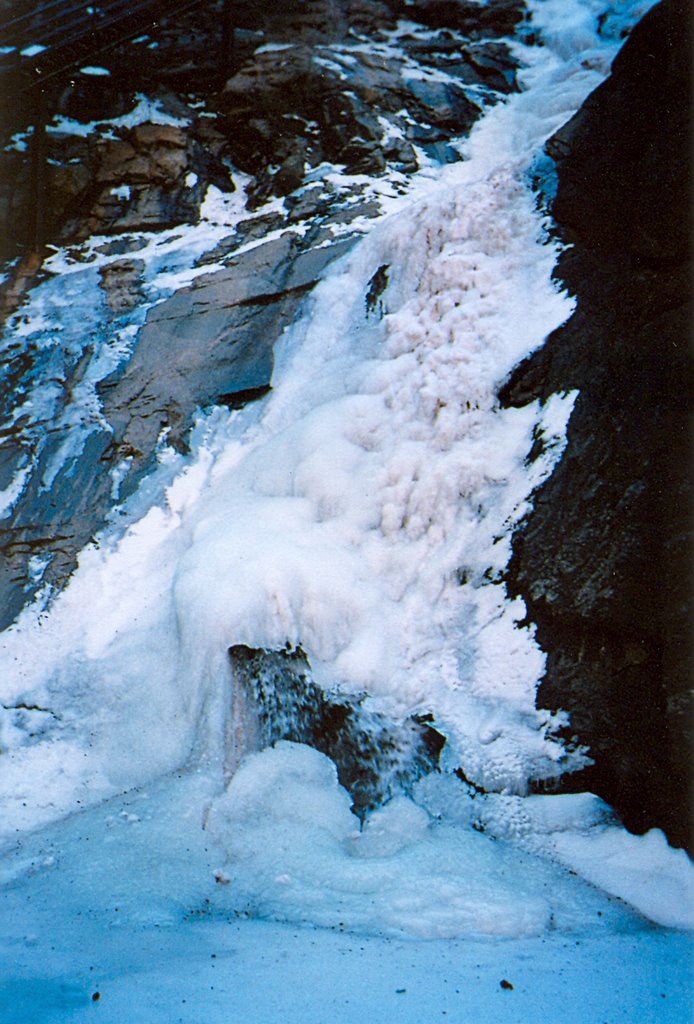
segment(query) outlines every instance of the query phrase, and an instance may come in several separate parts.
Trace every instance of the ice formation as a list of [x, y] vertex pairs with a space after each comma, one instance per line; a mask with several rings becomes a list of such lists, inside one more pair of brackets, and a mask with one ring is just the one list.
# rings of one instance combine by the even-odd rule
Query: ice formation
[[[216, 903], [222, 911], [421, 938], [479, 935], [527, 936], [553, 929], [584, 929], [600, 915], [602, 928], [624, 929], [638, 920], [560, 868], [563, 864], [667, 925], [686, 925], [691, 878], [689, 866], [654, 836], [619, 845], [618, 872], [594, 866], [615, 843], [608, 810], [598, 801], [526, 796], [531, 780], [551, 779], [581, 760], [552, 736], [557, 721], [534, 705], [544, 661], [520, 603], [508, 601], [502, 581], [512, 531], [536, 487], [560, 457], [574, 396], [568, 393], [522, 409], [500, 410], [496, 390], [515, 364], [568, 316], [572, 306], [550, 280], [555, 258], [527, 174], [546, 137], [566, 120], [607, 71], [623, 24], [650, 5], [616, 4], [598, 39], [593, 28], [602, 4], [572, 0], [533, 0], [531, 6], [546, 46], [522, 48], [524, 91], [489, 111], [462, 148], [463, 162], [427, 173], [323, 280], [279, 345], [272, 393], [251, 408], [200, 415], [190, 457], [162, 448], [159, 475], [127, 505], [125, 532], [115, 522], [84, 553], [70, 586], [45, 609], [33, 607], [0, 640], [2, 778], [0, 796], [4, 841], [128, 790], [139, 792], [159, 778], [152, 814], [171, 802], [180, 772], [205, 777], [202, 787], [184, 786], [183, 829], [205, 829], [220, 863]], [[392, 800], [360, 826], [329, 759], [306, 746], [289, 743], [250, 753], [229, 779], [227, 749], [234, 684], [227, 650], [235, 644], [268, 651], [302, 647], [323, 690], [358, 696], [370, 710], [398, 721], [427, 714], [446, 740], [439, 773]], [[168, 265], [152, 242], [149, 281], [154, 292], [190, 279], [192, 262], [215, 235], [209, 220], [176, 247]], [[646, 899], [623, 878], [644, 852], [666, 882]], [[129, 335], [104, 344], [102, 374], [133, 340]], [[65, 264], [64, 288], [84, 286], [86, 278]], [[538, 434], [544, 438], [544, 454], [531, 463], [527, 457]], [[76, 458], [83, 433], [75, 432], [65, 458]], [[222, 221], [239, 213], [232, 204], [215, 208]]]

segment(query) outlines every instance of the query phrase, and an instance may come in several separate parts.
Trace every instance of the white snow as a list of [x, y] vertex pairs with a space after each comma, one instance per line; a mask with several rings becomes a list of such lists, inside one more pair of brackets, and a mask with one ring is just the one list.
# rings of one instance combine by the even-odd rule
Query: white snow
[[267, 43], [261, 45], [255, 49], [254, 53], [257, 55], [270, 52], [279, 52], [284, 50], [293, 48], [293, 44], [289, 43], [282, 44], [278, 43]]
[[477, 832], [431, 818], [423, 808], [405, 797], [396, 798], [371, 816], [361, 832], [351, 811], [349, 795], [339, 787], [333, 762], [306, 746], [279, 742], [274, 748], [249, 756], [232, 779], [225, 795], [213, 802], [205, 827], [225, 850], [229, 887], [219, 894], [215, 904], [258, 917], [317, 924], [362, 933], [428, 939], [489, 935], [514, 937], [544, 934], [549, 928], [571, 931], [594, 924], [599, 910], [606, 915], [602, 926], [633, 927], [628, 914], [610, 907], [607, 901], [557, 868]]
[[[136, 96], [136, 103], [132, 110], [125, 114], [107, 121], [110, 131], [114, 128], [132, 128], [145, 123], [176, 126], [186, 126], [188, 119], [174, 116], [168, 113], [160, 100], [149, 98], [139, 92]], [[105, 123], [101, 121], [83, 122], [57, 114], [46, 128], [50, 132], [77, 135], [85, 137], [99, 131], [99, 126]], [[105, 69], [92, 67], [81, 69], [83, 73], [95, 75], [111, 74]]]
[[559, 860], [601, 889], [634, 905], [648, 918], [666, 927], [692, 930], [694, 923], [694, 878], [691, 862], [684, 851], [671, 851], [663, 833], [655, 828], [642, 836], [630, 835], [620, 828], [608, 827], [588, 834], [577, 832], [564, 832], [554, 839], [553, 847]]
[[4, 516], [11, 512], [22, 493], [32, 471], [32, 463], [28, 460], [25, 464], [21, 465], [12, 478], [8, 485], [0, 491], [0, 515]]
[[[11, 1021], [34, 1021], [36, 998], [44, 999], [44, 1020], [80, 1020], [93, 1011], [105, 1020], [190, 1021], [189, 1002], [200, 1004], [199, 1019], [296, 1020], [547, 1020], [548, 1007], [580, 1022], [680, 1020], [689, 998], [689, 938], [652, 927], [639, 914], [669, 928], [693, 928], [692, 865], [657, 833], [630, 838], [593, 795], [527, 797], [530, 779], [551, 779], [584, 756], [567, 752], [552, 734], [564, 718], [534, 708], [544, 661], [520, 601], [509, 601], [501, 581], [514, 525], [561, 454], [575, 393], [510, 411], [498, 408], [497, 389], [516, 363], [572, 312], [550, 279], [555, 257], [525, 177], [545, 138], [568, 118], [608, 69], [631, 5], [618, 3], [610, 32], [596, 37], [594, 0], [530, 0], [546, 48], [517, 47], [525, 62], [524, 92], [489, 111], [462, 148], [464, 162], [421, 175], [408, 196], [383, 186], [384, 216], [318, 286], [278, 347], [271, 395], [237, 413], [217, 409], [198, 419], [189, 458], [162, 449], [159, 474], [124, 508], [127, 530], [110, 527], [83, 554], [71, 584], [45, 611], [30, 608], [0, 640], [1, 836], [4, 842], [1, 954], [13, 966], [2, 985]], [[301, 644], [318, 684], [368, 696], [364, 706], [398, 718], [427, 711], [447, 739], [441, 771], [359, 823], [328, 759], [307, 747], [286, 743], [250, 754], [230, 780], [224, 774], [233, 682], [227, 652], [232, 643], [276, 649]], [[210, 189], [200, 225], [163, 238], [142, 237], [152, 300], [195, 277], [193, 262], [241, 216], [244, 196]], [[35, 314], [47, 318], [38, 339], [49, 350], [62, 342], [49, 323], [87, 278], [57, 252], [50, 269], [64, 272]], [[94, 385], [128, 350], [136, 326], [130, 323], [85, 378], [84, 409], [96, 419]], [[370, 310], [365, 301], [375, 274], [387, 266], [387, 285]], [[537, 432], [545, 437], [544, 455], [525, 465]], [[451, 773], [458, 767], [489, 795], [481, 796]], [[85, 435], [78, 430], [66, 459], [77, 454]], [[49, 392], [31, 397], [50, 413]]]

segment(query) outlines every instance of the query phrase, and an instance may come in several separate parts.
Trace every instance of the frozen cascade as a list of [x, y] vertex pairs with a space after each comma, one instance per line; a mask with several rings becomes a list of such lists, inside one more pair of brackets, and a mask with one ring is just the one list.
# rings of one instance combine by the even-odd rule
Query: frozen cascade
[[307, 658], [301, 649], [274, 652], [258, 651], [238, 644], [229, 651], [233, 669], [231, 721], [227, 731], [225, 776], [231, 778], [246, 754], [288, 740], [308, 745], [328, 756], [335, 764], [340, 783], [352, 796], [352, 810], [361, 817], [401, 792], [410, 792], [418, 779], [436, 769], [445, 739], [428, 724], [432, 716], [410, 716], [403, 722], [394, 722], [385, 715], [363, 709], [362, 700], [340, 693], [328, 694], [315, 684]]
[[[279, 345], [271, 394], [251, 407], [200, 416], [189, 458], [170, 451], [162, 455], [161, 498], [147, 508], [142, 494], [132, 496], [125, 535], [113, 528], [85, 550], [70, 586], [43, 613], [29, 609], [1, 641], [3, 744], [8, 753], [0, 791], [4, 837], [51, 822], [76, 809], [185, 771], [205, 781], [179, 786], [187, 829], [202, 822], [231, 884], [213, 891], [219, 911], [428, 939], [477, 934], [534, 935], [554, 928], [631, 927], [635, 918], [557, 866], [578, 860], [590, 881], [639, 903], [629, 864], [629, 842], [597, 798], [527, 796], [531, 785], [577, 767], [585, 756], [553, 738], [561, 719], [535, 708], [535, 691], [544, 665], [521, 601], [509, 602], [502, 582], [513, 528], [561, 454], [574, 396], [568, 393], [521, 409], [499, 409], [496, 391], [515, 364], [567, 318], [572, 305], [550, 281], [555, 256], [526, 177], [544, 139], [564, 121], [607, 71], [623, 24], [651, 5], [618, 4], [600, 39], [592, 27], [603, 4], [536, 0], [530, 5], [549, 46], [523, 49], [525, 91], [490, 111], [461, 148], [466, 160], [425, 176], [417, 193], [401, 201], [320, 283]], [[293, 734], [263, 733], [263, 719], [234, 687], [228, 648], [278, 655], [284, 650], [304, 652], [320, 700], [357, 708], [395, 734], [428, 722], [445, 741], [435, 773], [403, 768], [396, 785], [381, 786], [380, 797], [394, 796], [360, 827], [330, 759]], [[623, 858], [617, 875], [596, 872], [585, 847], [596, 835]], [[681, 859], [649, 842], [677, 894], [692, 883]], [[154, 786], [156, 808], [173, 812], [176, 775]], [[681, 924], [680, 909], [656, 910], [666, 924]], [[18, 710], [42, 716], [40, 728], [28, 727]], [[281, 707], [286, 695], [275, 688], [266, 698]]]

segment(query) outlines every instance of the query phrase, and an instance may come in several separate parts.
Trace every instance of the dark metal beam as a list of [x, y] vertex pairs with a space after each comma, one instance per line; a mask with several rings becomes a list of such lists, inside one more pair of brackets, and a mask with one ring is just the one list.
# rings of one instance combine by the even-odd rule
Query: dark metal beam
[[[211, 0], [95, 0], [94, 4], [80, 0], [46, 0], [31, 12], [0, 24], [0, 47], [13, 48], [10, 53], [0, 53], [0, 70], [21, 74], [19, 90], [31, 89], [60, 74], [70, 71], [89, 58], [99, 57], [107, 50], [157, 26], [159, 20], [180, 15]], [[230, 15], [231, 4], [226, 2], [223, 26]], [[33, 46], [45, 47], [38, 53], [22, 53]]]
[[[153, 32], [161, 20], [180, 15], [204, 4], [217, 7], [214, 0], [44, 0], [33, 6], [32, 10], [0, 23], [0, 45], [10, 51], [0, 54], [0, 106], [8, 110], [21, 93], [33, 93], [34, 105], [31, 168], [34, 201], [31, 231], [35, 252], [40, 252], [46, 241], [47, 186], [48, 178], [46, 127], [49, 115], [46, 85], [52, 79], [91, 61], [101, 61], [106, 51], [141, 34]], [[234, 29], [232, 17], [233, 0], [222, 0], [220, 35], [221, 43], [220, 70], [225, 71], [233, 59]], [[43, 47], [37, 54], [30, 51], [35, 45]]]

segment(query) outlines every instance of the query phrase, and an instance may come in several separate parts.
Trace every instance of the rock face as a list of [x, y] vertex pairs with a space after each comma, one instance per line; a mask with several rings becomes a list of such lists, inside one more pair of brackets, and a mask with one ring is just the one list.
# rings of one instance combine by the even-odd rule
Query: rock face
[[684, 3], [664, 0], [636, 28], [615, 61], [611, 77], [592, 94], [575, 117], [552, 138], [546, 148], [557, 164], [558, 188], [551, 207], [563, 239], [573, 245], [562, 255], [557, 274], [577, 299], [576, 313], [510, 379], [501, 398], [516, 405], [561, 390], [580, 389], [569, 429], [569, 444], [560, 466], [536, 496], [534, 510], [516, 537], [509, 577], [512, 590], [523, 596], [549, 664], [537, 698], [541, 706], [569, 710], [572, 733], [589, 746], [596, 765], [564, 781], [570, 788], [590, 788], [615, 806], [631, 830], [662, 827], [677, 846], [692, 842], [689, 793], [691, 763], [691, 505], [689, 500], [691, 367], [688, 343], [691, 329], [689, 239], [688, 25]]
[[[523, 21], [523, 3], [441, 3], [434, 0], [307, 0], [300, 4], [266, 5], [235, 1], [233, 41], [225, 36], [221, 0], [160, 23], [155, 32], [102, 54], [111, 75], [54, 80], [46, 88], [48, 119], [44, 186], [47, 242], [61, 246], [72, 275], [61, 265], [41, 317], [19, 309], [5, 334], [0, 373], [0, 628], [6, 627], [43, 586], [61, 587], [75, 567], [77, 555], [157, 465], [162, 444], [183, 452], [196, 413], [216, 405], [237, 407], [264, 394], [271, 385], [274, 345], [329, 262], [345, 253], [380, 209], [377, 178], [391, 190], [406, 190], [409, 178], [424, 162], [459, 159], [451, 141], [463, 136], [487, 104], [515, 88], [515, 63], [501, 38]], [[15, 311], [25, 288], [41, 280], [41, 254], [33, 250], [32, 129], [35, 113], [25, 96], [12, 105], [0, 103], [0, 178], [6, 186], [0, 199], [0, 255], [9, 259], [7, 280], [0, 287], [0, 311]], [[157, 287], [157, 275], [171, 272], [175, 238], [197, 224], [211, 241], [196, 245], [198, 276], [189, 284]], [[207, 196], [236, 207], [226, 236], [204, 217]]]
[[146, 469], [162, 430], [168, 430], [167, 441], [183, 451], [192, 409], [221, 405], [237, 408], [269, 391], [273, 367], [273, 346], [283, 329], [293, 320], [301, 301], [328, 263], [349, 248], [355, 239], [346, 239], [319, 249], [304, 248], [297, 234], [288, 230], [278, 238], [261, 244], [242, 257], [231, 258], [223, 270], [197, 278], [191, 287], [178, 290], [168, 301], [154, 307], [141, 331], [136, 349], [126, 368], [101, 382], [99, 389], [105, 414], [113, 430], [112, 446], [133, 460], [126, 488], [120, 491], [123, 498], [139, 483], [141, 469]]
[[[196, 131], [173, 124], [151, 122], [78, 136], [57, 126], [48, 133], [45, 189], [48, 213], [45, 228], [48, 238], [57, 243], [78, 243], [93, 234], [117, 234], [127, 231], [160, 230], [175, 224], [198, 222], [200, 204], [210, 183], [230, 191], [232, 187], [228, 171], [212, 151], [206, 139], [196, 137]], [[31, 134], [18, 150], [10, 147], [0, 154], [0, 166], [5, 187], [0, 204], [0, 255], [10, 257], [31, 243], [33, 197], [30, 168]], [[165, 93], [160, 106], [172, 118], [187, 108]]]
[[[435, 157], [447, 152], [444, 144], [470, 127], [481, 112], [466, 90], [471, 86], [487, 101], [515, 87], [515, 64], [506, 46], [494, 38], [510, 33], [523, 17], [523, 3], [513, 0], [488, 8], [475, 3], [386, 3], [339, 0], [307, 0], [299, 6], [266, 11], [254, 4], [234, 3], [234, 46], [224, 51], [220, 37], [223, 18], [220, 4], [163, 22], [150, 50], [146, 38], [108, 52], [109, 76], [95, 79], [77, 75], [49, 86], [45, 103], [49, 113], [91, 125], [91, 130], [76, 134], [49, 119], [46, 180], [47, 242], [76, 243], [94, 234], [113, 234], [129, 230], [160, 230], [176, 223], [195, 223], [208, 185], [230, 190], [229, 165], [251, 174], [249, 210], [273, 195], [285, 196], [304, 184], [306, 173], [326, 161], [342, 164], [351, 173], [380, 174], [397, 166], [407, 174], [418, 168], [413, 142]], [[30, 96], [19, 96], [14, 106], [0, 104], [0, 135], [11, 142], [0, 153], [0, 178], [6, 185], [0, 200], [0, 256], [10, 258], [33, 242], [31, 126], [37, 115]], [[398, 17], [439, 30], [440, 38], [405, 38], [401, 54], [387, 48], [387, 34], [395, 29]], [[125, 117], [142, 95], [158, 108], [155, 121], [130, 126]], [[388, 131], [379, 119], [385, 114], [394, 124]], [[447, 82], [436, 77], [437, 69], [451, 76]], [[372, 50], [374, 43], [383, 47], [382, 56]], [[415, 68], [426, 74], [407, 77]], [[356, 39], [369, 45], [354, 48]]]

